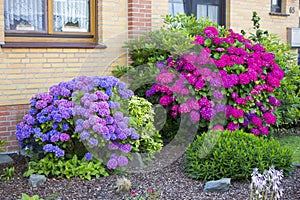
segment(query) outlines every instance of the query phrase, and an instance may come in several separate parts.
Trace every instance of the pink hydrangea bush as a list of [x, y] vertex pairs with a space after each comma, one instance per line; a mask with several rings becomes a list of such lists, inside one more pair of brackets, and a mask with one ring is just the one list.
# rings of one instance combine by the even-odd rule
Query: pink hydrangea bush
[[213, 129], [227, 129], [233, 131], [237, 129], [244, 129], [256, 135], [267, 135], [269, 132], [269, 127], [277, 122], [274, 114], [276, 107], [280, 106], [280, 100], [275, 98], [272, 94], [275, 88], [280, 87], [280, 82], [284, 76], [284, 72], [274, 61], [275, 55], [266, 51], [262, 45], [258, 44], [253, 45], [251, 41], [246, 39], [241, 35], [230, 30], [226, 36], [222, 37], [215, 27], [206, 27], [201, 35], [196, 36], [194, 41], [192, 42], [198, 50], [191, 50], [190, 53], [174, 55], [170, 56], [164, 63], [157, 63], [160, 71], [156, 78], [157, 83], [153, 85], [146, 95], [150, 96], [156, 93], [161, 93], [160, 104], [168, 109], [171, 116], [175, 118], [183, 114], [189, 114], [191, 121], [202, 124], [212, 121], [218, 117], [220, 113], [225, 113], [226, 122], [223, 127], [216, 125]]

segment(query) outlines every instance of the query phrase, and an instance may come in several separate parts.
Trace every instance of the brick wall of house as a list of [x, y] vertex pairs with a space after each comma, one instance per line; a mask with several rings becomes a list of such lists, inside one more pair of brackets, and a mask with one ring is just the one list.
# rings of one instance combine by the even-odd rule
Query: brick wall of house
[[[23, 116], [28, 110], [29, 99], [35, 94], [39, 92], [47, 92], [49, 87], [62, 81], [69, 81], [74, 77], [80, 75], [100, 75], [109, 74], [113, 67], [118, 64], [122, 65], [126, 64], [127, 60], [126, 50], [122, 46], [127, 39], [128, 22], [127, 13], [127, 0], [99, 0], [97, 5], [98, 21], [97, 33], [99, 38], [98, 43], [102, 43], [106, 45], [107, 49], [94, 48], [96, 49], [70, 48], [2, 48], [0, 54], [0, 139], [8, 140], [5, 150], [11, 152], [18, 150], [17, 143], [14, 135], [16, 123], [21, 121]], [[0, 0], [0, 43], [4, 41], [4, 1]]]
[[[243, 29], [247, 31], [248, 30], [252, 30], [253, 23], [251, 20], [253, 11], [256, 11], [261, 18], [261, 28], [269, 30], [269, 33], [277, 34], [282, 41], [286, 41], [287, 37], [287, 32], [286, 27], [298, 27], [299, 21], [299, 1], [293, 0], [282, 0], [282, 12], [290, 15], [288, 16], [269, 15], [271, 8], [271, 0], [249, 0], [245, 1], [235, 0], [227, 0], [227, 26], [238, 32]], [[296, 12], [294, 13], [290, 13], [289, 10], [290, 7], [294, 7]]]
[[18, 143], [15, 138], [15, 134], [16, 126], [17, 123], [22, 120], [22, 118], [26, 113], [29, 107], [26, 103], [25, 105], [16, 105], [0, 106], [0, 134], [1, 138], [0, 139], [7, 141], [5, 146], [5, 150], [8, 152], [14, 152], [14, 151], [18, 150]]
[[151, 0], [128, 0], [128, 34], [129, 38], [142, 35], [143, 33], [151, 30], [151, 25], [152, 25], [151, 21], [151, 16], [152, 4]]

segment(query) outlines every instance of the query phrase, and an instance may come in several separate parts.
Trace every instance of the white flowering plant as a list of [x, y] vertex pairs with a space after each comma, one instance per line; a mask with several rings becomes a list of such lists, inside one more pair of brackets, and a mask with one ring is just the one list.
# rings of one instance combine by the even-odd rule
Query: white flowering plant
[[277, 200], [281, 198], [283, 194], [283, 189], [281, 185], [283, 177], [283, 170], [277, 171], [274, 166], [270, 166], [269, 170], [265, 170], [263, 174], [260, 174], [257, 168], [254, 169], [252, 175], [252, 181], [250, 186], [251, 188], [250, 200]]

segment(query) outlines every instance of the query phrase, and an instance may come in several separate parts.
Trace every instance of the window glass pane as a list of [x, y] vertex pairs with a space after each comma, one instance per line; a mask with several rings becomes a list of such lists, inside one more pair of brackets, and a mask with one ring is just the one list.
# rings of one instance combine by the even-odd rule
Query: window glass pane
[[89, 0], [53, 0], [53, 23], [54, 31], [57, 32], [89, 32], [90, 30], [90, 5]]
[[45, 23], [46, 18], [45, 17], [45, 0], [5, 0], [4, 5], [5, 30], [28, 31], [44, 31], [46, 30]]
[[208, 6], [204, 5], [197, 4], [197, 18], [199, 19], [203, 17], [205, 20], [207, 16], [207, 7]]
[[218, 24], [219, 22], [218, 16], [219, 8], [220, 7], [213, 5], [202, 5], [198, 4], [197, 7], [197, 18], [199, 19], [203, 17], [204, 19], [208, 18], [211, 21]]
[[183, 3], [174, 3], [174, 14], [180, 13], [184, 13], [184, 8]]
[[168, 10], [169, 8], [168, 13], [174, 15], [173, 4], [171, 3], [169, 3], [168, 6], [169, 7]]
[[178, 13], [184, 13], [184, 7], [183, 0], [169, 0], [169, 5], [168, 3], [169, 9], [169, 14], [176, 15]]
[[272, 5], [278, 5], [278, 0], [272, 0]]
[[219, 23], [218, 20], [219, 18], [218, 17], [219, 7], [217, 6], [209, 5], [208, 8], [208, 16], [211, 21], [218, 24]]

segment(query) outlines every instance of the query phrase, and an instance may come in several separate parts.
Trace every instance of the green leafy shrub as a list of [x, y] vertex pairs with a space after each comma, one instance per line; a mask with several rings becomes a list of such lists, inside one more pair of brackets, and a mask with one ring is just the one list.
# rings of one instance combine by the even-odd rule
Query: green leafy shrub
[[224, 177], [229, 177], [235, 180], [238, 179], [249, 179], [254, 168], [257, 168], [261, 171], [268, 170], [270, 166], [275, 166], [276, 169], [283, 170], [287, 175], [292, 169], [292, 157], [293, 153], [290, 148], [281, 146], [279, 142], [274, 139], [270, 139], [262, 137], [257, 137], [252, 134], [246, 133], [242, 131], [235, 131], [231, 132], [226, 130], [227, 131], [218, 131], [206, 133], [200, 136], [197, 136], [193, 143], [188, 147], [185, 156], [185, 170], [189, 176], [196, 179], [207, 180], [218, 179]]
[[38, 161], [30, 161], [28, 164], [28, 170], [24, 174], [25, 177], [29, 177], [32, 174], [43, 174], [47, 176], [64, 177], [68, 178], [77, 177], [90, 180], [93, 177], [107, 176], [108, 174], [100, 161], [93, 158], [94, 159], [88, 161], [84, 158], [80, 159], [79, 160], [75, 154], [72, 159], [60, 159], [48, 153], [45, 157]]
[[136, 67], [151, 63], [155, 63], [161, 60], [165, 59], [173, 52], [179, 52], [185, 50], [189, 47], [193, 46], [189, 43], [193, 40], [192, 39], [185, 30], [170, 30], [162, 28], [161, 29], [147, 33], [144, 37], [136, 38], [128, 42], [125, 47], [129, 48], [130, 57], [133, 62], [132, 62], [131, 66]]
[[158, 151], [161, 150], [162, 146], [162, 141], [161, 136], [157, 130], [153, 123], [154, 121], [154, 112], [152, 108], [152, 104], [148, 101], [146, 99], [134, 96], [130, 99], [128, 107], [130, 119], [130, 126], [134, 128], [136, 130], [140, 137], [138, 140], [133, 140], [129, 143], [132, 145], [134, 151], [143, 153], [146, 152], [153, 153]]
[[[254, 33], [250, 34], [249, 39], [264, 46], [268, 52], [272, 52], [275, 56], [275, 62], [284, 70], [285, 76], [281, 82], [281, 86], [274, 91], [274, 96], [281, 100], [281, 106], [277, 110], [275, 114], [277, 118], [276, 125], [278, 127], [285, 128], [289, 128], [297, 124], [300, 120], [299, 115], [300, 117], [300, 69], [297, 63], [297, 55], [291, 51], [290, 46], [286, 43], [281, 42], [277, 35], [269, 34], [267, 30], [260, 29], [260, 18], [255, 11], [253, 13], [253, 17], [252, 17]], [[246, 34], [243, 30], [242, 34]]]

